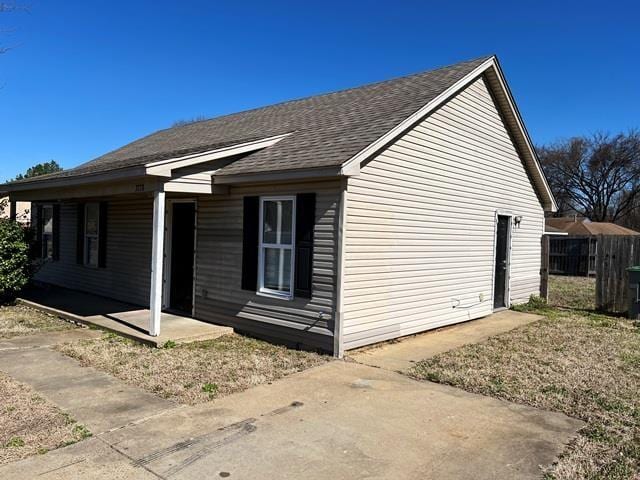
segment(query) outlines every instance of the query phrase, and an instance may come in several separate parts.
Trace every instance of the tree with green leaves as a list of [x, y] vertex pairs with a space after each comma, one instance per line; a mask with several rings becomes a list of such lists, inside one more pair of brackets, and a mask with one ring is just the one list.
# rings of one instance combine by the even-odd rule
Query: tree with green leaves
[[15, 180], [20, 180], [46, 174], [58, 172], [64, 169], [54, 160], [49, 161], [51, 162], [46, 162], [35, 165], [27, 169], [26, 174], [20, 174], [16, 176]]

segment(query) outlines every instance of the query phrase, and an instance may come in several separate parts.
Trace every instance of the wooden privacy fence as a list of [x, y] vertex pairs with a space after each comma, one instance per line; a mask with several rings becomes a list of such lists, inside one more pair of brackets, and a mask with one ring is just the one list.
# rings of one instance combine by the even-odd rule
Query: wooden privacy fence
[[628, 277], [627, 268], [633, 266], [640, 265], [640, 236], [628, 236], [598, 235], [596, 263], [596, 309], [609, 312], [622, 313], [628, 311]]

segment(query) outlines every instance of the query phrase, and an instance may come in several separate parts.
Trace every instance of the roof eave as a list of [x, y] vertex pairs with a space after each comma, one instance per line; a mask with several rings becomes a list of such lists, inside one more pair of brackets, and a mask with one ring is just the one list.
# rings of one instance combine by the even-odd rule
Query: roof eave
[[212, 178], [214, 185], [221, 185], [255, 183], [284, 182], [288, 181], [336, 178], [345, 175], [340, 166], [332, 167], [311, 168], [261, 172], [255, 173], [237, 174], [217, 175], [216, 173], [212, 174]]
[[499, 84], [505, 95], [509, 107], [517, 125], [517, 133], [521, 136], [524, 152], [529, 161], [531, 173], [535, 175], [538, 182], [534, 182], [541, 198], [541, 202], [544, 210], [550, 212], [557, 212], [557, 204], [545, 176], [534, 148], [503, 74], [496, 57], [492, 56], [461, 79], [456, 82], [432, 100], [402, 122], [342, 164], [342, 169], [346, 171], [359, 167], [367, 160], [392, 142], [446, 102], [453, 96], [482, 75], [491, 70], [495, 72]]
[[30, 182], [12, 183], [5, 184], [0, 187], [5, 193], [20, 192], [24, 192], [32, 190], [43, 190], [55, 188], [60, 188], [114, 181], [145, 176], [145, 168], [143, 164], [142, 166], [129, 167], [116, 169], [103, 172], [93, 173], [67, 177], [62, 176], [49, 179], [43, 179]]
[[141, 177], [148, 177], [171, 178], [173, 171], [177, 169], [251, 152], [272, 146], [292, 133], [285, 134], [262, 139], [189, 155], [181, 156], [130, 167], [123, 167], [102, 172], [82, 174], [71, 176], [61, 176], [48, 179], [36, 179], [28, 182], [10, 183], [1, 186], [2, 191], [7, 193], [70, 187], [82, 185], [102, 183]]

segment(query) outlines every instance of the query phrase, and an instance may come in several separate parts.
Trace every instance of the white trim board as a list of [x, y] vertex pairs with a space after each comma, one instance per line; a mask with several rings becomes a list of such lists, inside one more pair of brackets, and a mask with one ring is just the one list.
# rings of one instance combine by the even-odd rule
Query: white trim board
[[[268, 195], [259, 197], [259, 237], [258, 246], [259, 250], [258, 267], [258, 288], [256, 294], [290, 301], [294, 299], [295, 281], [296, 225], [296, 219], [297, 199], [295, 195]], [[264, 243], [264, 203], [268, 201], [292, 201], [291, 241], [289, 245], [284, 247], [290, 251], [290, 280], [289, 284], [290, 288], [289, 293], [281, 292], [267, 288], [264, 284], [265, 268], [264, 250], [267, 248], [282, 248], [283, 243]]]
[[[499, 209], [495, 211], [494, 220], [493, 252], [492, 269], [491, 304], [492, 311], [495, 312], [505, 309], [509, 309], [511, 305], [511, 301], [510, 297], [511, 291], [511, 265], [514, 219], [515, 215], [512, 211]], [[495, 307], [496, 262], [498, 222], [500, 216], [509, 218], [508, 228], [506, 260], [507, 264], [505, 278], [504, 307]]]
[[178, 199], [166, 199], [165, 224], [164, 259], [163, 280], [163, 287], [162, 308], [165, 310], [170, 308], [172, 256], [173, 228], [173, 205], [177, 203], [194, 203], [194, 232], [192, 290], [192, 307], [190, 313], [192, 317], [195, 315], [195, 308], [196, 266], [198, 223], [198, 204], [196, 198], [180, 198]]
[[145, 172], [147, 175], [171, 177], [173, 170], [214, 160], [225, 158], [266, 148], [275, 144], [292, 133], [288, 133], [254, 141], [242, 143], [195, 154], [172, 158], [149, 163], [145, 165]]
[[[454, 95], [469, 85], [483, 74], [493, 72], [497, 78], [500, 87], [508, 103], [509, 113], [515, 120], [518, 132], [513, 132], [520, 136], [524, 145], [526, 145], [525, 158], [526, 163], [530, 171], [533, 164], [533, 173], [539, 181], [543, 188], [542, 196], [546, 201], [544, 205], [545, 210], [557, 212], [557, 206], [552, 192], [545, 177], [534, 149], [503, 75], [496, 57], [492, 56], [471, 72], [443, 92], [395, 127], [352, 157], [342, 165], [341, 174], [344, 175], [348, 172], [356, 172], [356, 165], [362, 166], [363, 162], [388, 145], [439, 107], [445, 103]], [[504, 109], [501, 105], [497, 104], [498, 109]], [[535, 181], [534, 186], [538, 187]]]

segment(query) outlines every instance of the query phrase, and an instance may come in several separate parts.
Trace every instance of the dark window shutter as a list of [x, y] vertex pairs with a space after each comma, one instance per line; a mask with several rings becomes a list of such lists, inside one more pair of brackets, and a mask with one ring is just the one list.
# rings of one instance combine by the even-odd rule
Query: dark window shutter
[[36, 228], [35, 237], [34, 250], [33, 254], [35, 258], [42, 258], [43, 256], [42, 238], [43, 222], [43, 209], [42, 205], [37, 205], [36, 210], [35, 208], [36, 215], [35, 230]]
[[52, 259], [55, 261], [59, 260], [60, 252], [60, 204], [54, 204], [52, 214], [52, 242], [53, 250]]
[[76, 264], [84, 264], [84, 235], [85, 205], [82, 203], [77, 203], [77, 214], [76, 237]]
[[107, 226], [108, 202], [100, 202], [99, 207], [99, 222], [98, 265], [101, 269], [106, 267], [107, 239]]
[[313, 244], [315, 220], [316, 193], [303, 193], [297, 195], [296, 202], [296, 234], [295, 257], [295, 275], [294, 292], [295, 296], [307, 298], [311, 298], [312, 288], [313, 256]]
[[255, 196], [244, 197], [243, 212], [243, 245], [242, 268], [242, 278], [241, 285], [242, 289], [247, 290], [256, 291], [257, 287], [258, 265], [259, 227], [259, 197]]

